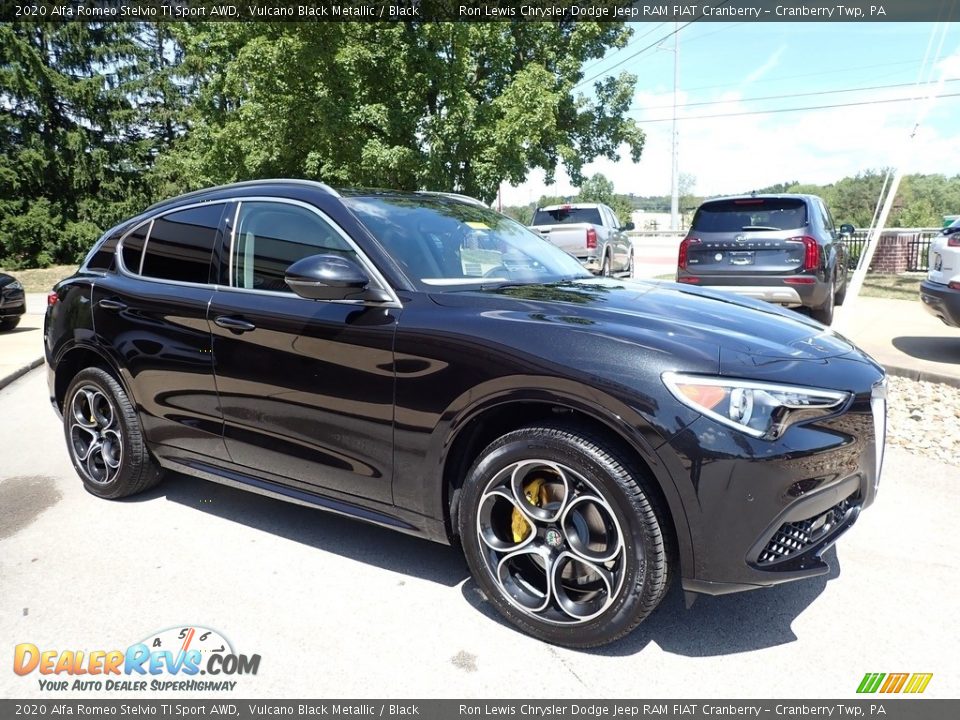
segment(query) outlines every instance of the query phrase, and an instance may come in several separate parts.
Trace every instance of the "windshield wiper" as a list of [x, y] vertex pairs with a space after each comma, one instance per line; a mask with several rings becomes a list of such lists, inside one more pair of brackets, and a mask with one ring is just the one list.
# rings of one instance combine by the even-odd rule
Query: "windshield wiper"
[[781, 229], [776, 227], [766, 226], [756, 226], [752, 225], [750, 226], [743, 226], [741, 230], [747, 231], [751, 230], [766, 231], [777, 231]]

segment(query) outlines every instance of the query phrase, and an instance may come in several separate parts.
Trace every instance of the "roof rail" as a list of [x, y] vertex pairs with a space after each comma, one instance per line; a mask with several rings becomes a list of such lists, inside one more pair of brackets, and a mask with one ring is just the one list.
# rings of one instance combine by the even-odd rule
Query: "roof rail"
[[332, 196], [339, 197], [339, 193], [328, 185], [317, 181], [302, 179], [280, 178], [269, 178], [236, 182], [200, 189], [160, 201], [151, 205], [143, 212], [148, 212], [174, 201], [192, 198], [222, 190], [243, 188], [274, 184], [295, 184], [309, 186], [322, 191]]

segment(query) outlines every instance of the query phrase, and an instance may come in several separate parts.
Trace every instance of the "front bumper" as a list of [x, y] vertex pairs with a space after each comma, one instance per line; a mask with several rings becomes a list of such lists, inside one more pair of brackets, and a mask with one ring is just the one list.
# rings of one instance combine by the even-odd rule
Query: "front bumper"
[[0, 318], [16, 317], [25, 313], [26, 310], [24, 290], [0, 290]]
[[920, 292], [920, 298], [924, 307], [929, 313], [943, 321], [947, 326], [960, 327], [960, 290], [955, 290], [946, 285], [925, 280], [921, 283]]
[[829, 568], [821, 555], [858, 520], [860, 512], [872, 504], [877, 492], [885, 431], [885, 404], [881, 374], [876, 371], [869, 373], [877, 385], [857, 394], [843, 412], [815, 423], [793, 426], [777, 441], [758, 440], [702, 416], [658, 450], [683, 494], [694, 561], [683, 568], [682, 585], [685, 591], [717, 595], [757, 588], [828, 573]]

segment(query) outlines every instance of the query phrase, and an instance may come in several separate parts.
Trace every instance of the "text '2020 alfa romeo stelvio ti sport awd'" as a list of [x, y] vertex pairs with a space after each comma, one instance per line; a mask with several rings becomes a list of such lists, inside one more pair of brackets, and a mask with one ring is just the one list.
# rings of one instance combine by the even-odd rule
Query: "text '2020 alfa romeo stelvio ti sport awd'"
[[573, 647], [599, 646], [627, 634], [656, 608], [676, 575], [686, 593], [723, 594], [826, 573], [821, 555], [875, 498], [882, 462], [886, 412], [884, 371], [842, 337], [810, 319], [750, 298], [665, 282], [640, 282], [592, 277], [576, 260], [521, 225], [471, 200], [443, 193], [333, 190], [317, 182], [279, 180], [249, 182], [199, 191], [164, 202], [106, 232], [74, 275], [55, 286], [44, 323], [51, 400], [62, 415], [68, 453], [87, 490], [103, 498], [118, 498], [142, 491], [170, 470], [321, 508], [463, 548], [470, 570], [489, 601], [514, 627], [546, 641]]

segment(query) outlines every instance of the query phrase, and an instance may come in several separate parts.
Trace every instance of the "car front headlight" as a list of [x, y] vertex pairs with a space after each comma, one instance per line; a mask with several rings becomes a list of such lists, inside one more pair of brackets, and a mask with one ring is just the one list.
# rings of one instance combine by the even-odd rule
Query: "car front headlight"
[[786, 429], [799, 422], [814, 420], [834, 414], [848, 402], [850, 393], [753, 381], [667, 372], [662, 375], [663, 381], [672, 394], [683, 404], [717, 421], [757, 438], [772, 440], [782, 436]]
[[23, 286], [21, 282], [15, 279], [13, 282], [6, 285], [6, 289], [13, 290], [22, 290]]

